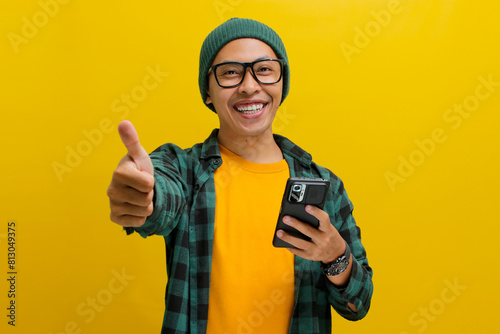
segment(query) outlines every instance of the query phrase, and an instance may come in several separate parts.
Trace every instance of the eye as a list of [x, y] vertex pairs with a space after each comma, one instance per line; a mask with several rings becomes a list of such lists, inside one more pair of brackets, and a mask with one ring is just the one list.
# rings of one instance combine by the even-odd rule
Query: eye
[[223, 64], [217, 68], [217, 75], [220, 77], [229, 77], [242, 75], [241, 74], [242, 71], [241, 68], [242, 67], [237, 64]]
[[238, 74], [238, 72], [234, 70], [228, 70], [223, 73], [221, 74], [224, 75], [231, 75]]
[[279, 71], [279, 63], [278, 63], [271, 61], [263, 61], [255, 64], [255, 70], [256, 74], [261, 75], [270, 75], [274, 73], [275, 72]]
[[257, 69], [256, 74], [260, 76], [265, 76], [272, 75], [274, 72], [273, 68], [265, 66], [262, 66]]

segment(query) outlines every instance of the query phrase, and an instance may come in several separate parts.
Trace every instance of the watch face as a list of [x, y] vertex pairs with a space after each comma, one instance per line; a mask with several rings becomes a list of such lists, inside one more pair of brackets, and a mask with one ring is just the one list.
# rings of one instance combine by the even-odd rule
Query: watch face
[[342, 257], [329, 265], [329, 267], [324, 268], [325, 275], [326, 274], [330, 276], [334, 276], [340, 274], [346, 270], [348, 266], [349, 262], [348, 261], [345, 257]]
[[335, 273], [339, 274], [346, 270], [348, 266], [349, 265], [345, 262], [341, 262], [332, 268]]

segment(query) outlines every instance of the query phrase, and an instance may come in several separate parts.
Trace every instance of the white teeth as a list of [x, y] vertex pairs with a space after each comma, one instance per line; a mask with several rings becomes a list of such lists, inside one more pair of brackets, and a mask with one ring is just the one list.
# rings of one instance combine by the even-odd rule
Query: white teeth
[[237, 107], [237, 110], [242, 113], [247, 114], [253, 114], [258, 112], [262, 109], [264, 105], [262, 104], [251, 104], [253, 105], [248, 105], [240, 107]]

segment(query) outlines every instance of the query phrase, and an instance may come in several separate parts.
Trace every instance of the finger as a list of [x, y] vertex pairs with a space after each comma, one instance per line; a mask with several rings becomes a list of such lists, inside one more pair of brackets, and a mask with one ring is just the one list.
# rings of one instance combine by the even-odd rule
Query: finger
[[114, 187], [108, 187], [108, 197], [118, 203], [128, 203], [133, 205], [144, 206], [148, 206], [153, 201], [154, 191], [152, 190], [149, 192], [142, 192], [130, 187], [120, 187], [119, 190]]
[[304, 251], [296, 248], [287, 248], [287, 250], [291, 252], [293, 254], [299, 256], [304, 257], [303, 252], [304, 254]]
[[309, 251], [304, 250], [296, 248], [287, 248], [291, 253], [297, 256], [313, 261], [317, 261], [317, 259], [312, 255], [311, 255]]
[[134, 159], [142, 159], [149, 155], [140, 144], [137, 132], [131, 122], [126, 120], [119, 123], [118, 129], [121, 139], [123, 143], [126, 147], [129, 155]]
[[311, 214], [313, 216], [318, 219], [319, 223], [318, 228], [318, 230], [323, 231], [323, 232], [329, 229], [331, 224], [329, 215], [323, 210], [315, 206], [311, 205], [306, 205], [305, 209], [307, 213]]
[[284, 216], [283, 221], [285, 224], [294, 228], [303, 234], [307, 236], [312, 239], [316, 238], [317, 237], [319, 230], [307, 223], [305, 223], [293, 217], [289, 216]]
[[125, 120], [119, 124], [118, 129], [121, 139], [126, 148], [127, 148], [128, 154], [133, 160], [136, 164], [139, 170], [148, 172], [149, 174], [153, 175], [153, 166], [150, 158], [146, 150], [141, 146], [138, 135], [134, 127], [131, 122]]
[[139, 171], [135, 168], [135, 164], [131, 161], [127, 161], [123, 163], [113, 172], [112, 185], [116, 185], [121, 190], [122, 187], [130, 187], [135, 189], [140, 192], [148, 193], [153, 190], [155, 181], [153, 176], [147, 173]]
[[305, 249], [309, 249], [313, 244], [310, 242], [293, 236], [282, 230], [278, 230], [276, 234], [277, 234], [277, 237], [298, 249], [304, 250]]
[[119, 217], [120, 216], [129, 215], [138, 217], [142, 217], [146, 218], [152, 214], [152, 205], [145, 206], [141, 206], [133, 205], [128, 203], [120, 202], [116, 202], [110, 199], [110, 205], [111, 209], [115, 216]]
[[111, 216], [111, 220], [121, 226], [126, 227], [138, 227], [143, 226], [146, 220], [146, 217], [138, 217], [130, 215], [124, 215], [116, 217], [115, 218], [112, 214]]
[[310, 242], [291, 236], [285, 232], [280, 229], [277, 233], [278, 237], [296, 248], [286, 248], [293, 254], [312, 261], [317, 261], [320, 259], [317, 255], [317, 251], [315, 251], [315, 246]]

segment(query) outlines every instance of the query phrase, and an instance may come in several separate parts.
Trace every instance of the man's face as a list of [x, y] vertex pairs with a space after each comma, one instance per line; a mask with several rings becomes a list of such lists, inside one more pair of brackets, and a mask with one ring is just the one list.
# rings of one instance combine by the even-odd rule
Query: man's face
[[[207, 103], [213, 103], [218, 115], [220, 123], [220, 133], [234, 137], [267, 135], [272, 134], [272, 122], [280, 104], [282, 95], [283, 79], [274, 84], [259, 84], [251, 74], [251, 70], [247, 68], [247, 72], [241, 85], [231, 88], [223, 88], [218, 85], [213, 72], [209, 73], [209, 79]], [[245, 62], [251, 62], [259, 59], [272, 58], [277, 58], [275, 52], [265, 43], [257, 39], [245, 38], [231, 41], [222, 48], [216, 56], [212, 65], [230, 61]]]

